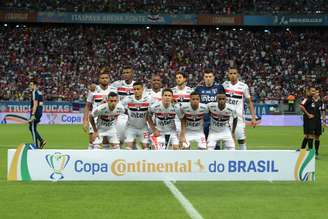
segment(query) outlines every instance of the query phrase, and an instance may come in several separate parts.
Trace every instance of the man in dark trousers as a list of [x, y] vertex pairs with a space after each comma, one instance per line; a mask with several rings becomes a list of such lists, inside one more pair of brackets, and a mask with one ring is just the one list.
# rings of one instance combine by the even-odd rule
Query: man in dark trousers
[[322, 133], [322, 125], [325, 126], [326, 126], [325, 119], [326, 121], [326, 108], [325, 104], [321, 98], [320, 97], [320, 91], [317, 89], [313, 97], [313, 98], [315, 105], [315, 138], [314, 136], [315, 141], [314, 146], [315, 144], [315, 149], [316, 159], [319, 159], [319, 154], [320, 140], [320, 136]]
[[315, 94], [316, 90], [314, 87], [310, 87], [307, 91], [307, 97], [301, 102], [300, 107], [301, 111], [303, 111], [303, 119], [304, 123], [303, 126], [304, 134], [304, 138], [302, 142], [301, 148], [305, 150], [307, 143], [308, 145], [308, 149], [313, 149], [313, 141], [315, 134], [315, 127], [316, 123], [315, 116], [315, 103], [313, 97]]
[[38, 82], [36, 78], [35, 78], [31, 80], [29, 85], [32, 91], [31, 102], [31, 109], [29, 123], [29, 129], [31, 132], [33, 141], [37, 149], [41, 149], [45, 146], [46, 142], [40, 135], [38, 131], [37, 130], [37, 126], [40, 121], [42, 116], [43, 106], [43, 98], [42, 94], [38, 89]]

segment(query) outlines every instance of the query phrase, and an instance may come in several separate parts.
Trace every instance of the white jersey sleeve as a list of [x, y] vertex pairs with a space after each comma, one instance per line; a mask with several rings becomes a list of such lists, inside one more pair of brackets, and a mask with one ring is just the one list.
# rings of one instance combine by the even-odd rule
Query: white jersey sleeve
[[249, 88], [247, 84], [243, 84], [245, 85], [244, 88], [244, 97], [247, 99], [251, 98], [250, 97], [250, 93]]
[[89, 103], [93, 103], [93, 92], [89, 91], [87, 97], [87, 102]]

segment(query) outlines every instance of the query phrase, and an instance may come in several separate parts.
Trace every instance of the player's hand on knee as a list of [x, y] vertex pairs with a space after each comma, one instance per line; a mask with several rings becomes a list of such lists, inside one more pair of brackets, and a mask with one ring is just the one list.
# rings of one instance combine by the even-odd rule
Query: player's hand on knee
[[94, 132], [92, 135], [92, 141], [95, 141], [96, 138], [99, 137], [98, 132]]
[[160, 132], [156, 127], [153, 132], [153, 134], [155, 137], [159, 137], [160, 136]]

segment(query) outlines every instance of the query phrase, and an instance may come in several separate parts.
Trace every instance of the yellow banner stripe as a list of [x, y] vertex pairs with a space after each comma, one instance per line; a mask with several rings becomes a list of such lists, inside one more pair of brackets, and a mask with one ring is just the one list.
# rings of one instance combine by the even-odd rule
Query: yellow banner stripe
[[301, 149], [300, 152], [299, 156], [296, 163], [294, 171], [294, 176], [297, 181], [299, 178], [298, 173], [301, 165], [307, 152], [306, 149]]
[[19, 162], [19, 158], [22, 151], [25, 145], [23, 144], [22, 144], [17, 147], [19, 148], [17, 148], [11, 163], [7, 179], [11, 181], [13, 181], [18, 180], [17, 175], [17, 167]]

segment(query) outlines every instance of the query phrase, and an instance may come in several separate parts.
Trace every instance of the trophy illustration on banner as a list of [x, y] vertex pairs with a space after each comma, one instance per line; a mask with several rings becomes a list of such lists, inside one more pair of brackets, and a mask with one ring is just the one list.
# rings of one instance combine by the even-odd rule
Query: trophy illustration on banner
[[57, 153], [46, 155], [46, 159], [48, 164], [51, 169], [52, 167], [53, 172], [50, 176], [50, 179], [55, 181], [63, 179], [64, 177], [63, 173], [62, 173], [64, 169], [67, 165], [70, 159], [70, 156], [66, 154], [62, 154], [59, 152], [55, 152]]

